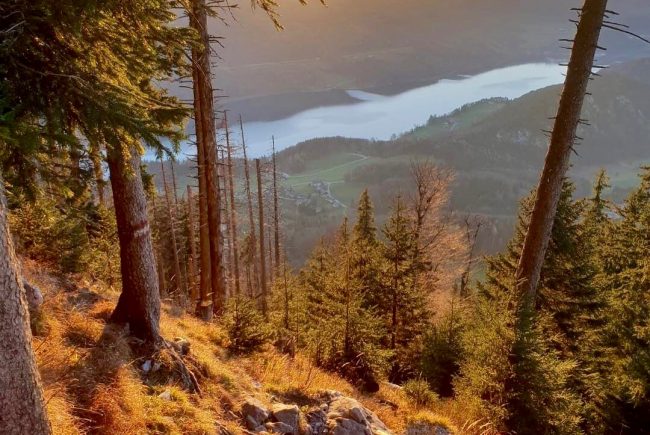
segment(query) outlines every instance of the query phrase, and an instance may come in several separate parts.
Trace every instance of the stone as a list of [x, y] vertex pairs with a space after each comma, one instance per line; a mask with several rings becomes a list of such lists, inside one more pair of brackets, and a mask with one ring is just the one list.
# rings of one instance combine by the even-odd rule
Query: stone
[[44, 298], [42, 293], [38, 287], [32, 285], [25, 280], [23, 280], [23, 285], [29, 309], [34, 310], [38, 310], [41, 306], [43, 304]]
[[338, 418], [329, 420], [328, 425], [329, 430], [329, 434], [334, 435], [372, 435], [370, 428], [351, 419], [338, 417]]
[[361, 405], [357, 400], [347, 397], [340, 397], [329, 403], [329, 410], [327, 414], [328, 420], [335, 420], [338, 418], [349, 419], [370, 430], [368, 433], [391, 433], [381, 420], [372, 412]]
[[265, 427], [267, 431], [271, 433], [288, 434], [292, 434], [296, 433], [294, 428], [291, 426], [282, 422], [273, 422], [271, 423], [266, 423]]
[[152, 360], [147, 360], [142, 364], [141, 368], [144, 373], [148, 373], [152, 368]]
[[241, 410], [245, 420], [248, 428], [252, 430], [263, 424], [269, 417], [269, 413], [265, 405], [257, 399], [249, 397], [245, 399], [244, 403], [242, 405]]
[[328, 421], [326, 411], [328, 406], [324, 403], [325, 409], [319, 408], [314, 409], [308, 412], [305, 417], [307, 424], [310, 429], [312, 435], [321, 435], [326, 433], [327, 429], [327, 425]]
[[296, 405], [274, 404], [272, 407], [272, 412], [274, 419], [279, 422], [283, 423], [292, 428], [292, 431], [288, 433], [296, 434], [299, 432], [300, 422], [300, 409]]
[[171, 401], [172, 400], [172, 396], [170, 391], [169, 390], [165, 390], [165, 391], [158, 395], [158, 397], [162, 399], [167, 401]]
[[174, 341], [170, 343], [171, 345], [178, 354], [184, 356], [188, 354], [189, 354], [190, 348], [190, 344], [189, 340], [176, 337]]

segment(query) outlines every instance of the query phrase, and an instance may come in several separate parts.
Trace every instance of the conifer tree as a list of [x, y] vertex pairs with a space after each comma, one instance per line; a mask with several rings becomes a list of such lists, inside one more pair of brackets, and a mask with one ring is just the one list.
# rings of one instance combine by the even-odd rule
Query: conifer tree
[[[496, 420], [507, 422], [507, 427], [520, 433], [532, 433], [533, 428], [542, 432], [563, 430], [578, 431], [585, 418], [584, 402], [588, 401], [586, 379], [594, 374], [588, 371], [588, 356], [578, 344], [587, 338], [589, 331], [597, 321], [596, 314], [602, 305], [597, 290], [593, 285], [594, 269], [590, 252], [583, 249], [587, 238], [582, 226], [584, 202], [572, 200], [573, 186], [566, 180], [559, 203], [547, 259], [542, 268], [537, 311], [536, 324], [525, 352], [517, 365], [513, 367], [507, 357], [514, 343], [517, 298], [513, 291], [513, 279], [532, 206], [532, 196], [522, 202], [515, 235], [504, 253], [489, 259], [486, 282], [480, 284], [470, 322], [463, 339], [465, 356], [456, 388], [460, 396], [475, 402]], [[491, 344], [478, 344], [485, 339]]]
[[648, 258], [650, 250], [650, 167], [642, 168], [640, 187], [632, 192], [619, 212], [622, 217], [608, 234], [608, 243], [602, 246], [603, 271], [599, 277], [607, 295], [607, 321], [604, 330], [604, 341], [606, 352], [603, 358], [608, 361], [610, 406], [608, 410], [609, 430], [628, 433], [641, 433], [649, 428], [650, 422], [650, 310], [650, 300], [648, 296], [650, 269]]

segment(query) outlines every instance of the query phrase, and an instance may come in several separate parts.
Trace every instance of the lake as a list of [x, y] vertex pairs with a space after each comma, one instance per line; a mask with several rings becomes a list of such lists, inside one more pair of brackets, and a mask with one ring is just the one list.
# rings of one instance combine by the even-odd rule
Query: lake
[[[281, 150], [311, 138], [338, 136], [384, 140], [426, 123], [431, 115], [438, 116], [447, 114], [468, 103], [494, 97], [517, 98], [532, 91], [552, 85], [563, 83], [567, 67], [546, 63], [532, 63], [492, 70], [475, 76], [442, 80], [434, 84], [410, 90], [394, 96], [384, 96], [351, 89], [348, 94], [359, 102], [349, 104], [315, 108], [298, 113], [290, 117], [274, 121], [245, 123], [246, 141], [250, 156], [257, 157], [270, 154], [271, 146], [271, 136], [275, 136], [276, 150]], [[234, 141], [239, 141], [239, 128], [233, 128]]]

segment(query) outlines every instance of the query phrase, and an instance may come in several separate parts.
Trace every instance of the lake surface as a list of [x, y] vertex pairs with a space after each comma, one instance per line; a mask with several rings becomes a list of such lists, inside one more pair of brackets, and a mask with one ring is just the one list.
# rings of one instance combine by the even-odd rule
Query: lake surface
[[[359, 102], [350, 104], [316, 108], [304, 111], [287, 118], [274, 121], [245, 123], [246, 142], [251, 156], [255, 157], [271, 154], [271, 136], [275, 136], [276, 150], [281, 150], [311, 138], [338, 136], [383, 140], [410, 130], [414, 127], [425, 123], [431, 115], [445, 115], [465, 104], [493, 97], [517, 98], [532, 91], [552, 85], [563, 83], [566, 67], [545, 63], [537, 63], [513, 66], [494, 70], [473, 76], [450, 80], [442, 80], [434, 84], [418, 88], [393, 96], [384, 96], [351, 89], [348, 94]], [[234, 141], [239, 141], [238, 129], [233, 129]]]

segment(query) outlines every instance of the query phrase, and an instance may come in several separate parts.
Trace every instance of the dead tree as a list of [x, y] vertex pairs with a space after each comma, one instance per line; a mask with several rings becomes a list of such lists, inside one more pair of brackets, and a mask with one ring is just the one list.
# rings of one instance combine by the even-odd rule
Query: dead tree
[[28, 304], [19, 271], [18, 264], [7, 221], [8, 210], [4, 192], [4, 183], [0, 176], [0, 411], [0, 433], [12, 435], [29, 434], [44, 435], [52, 433], [47, 414], [40, 379], [32, 347], [29, 320]]
[[196, 286], [196, 279], [197, 273], [196, 266], [197, 256], [195, 238], [194, 216], [193, 203], [193, 195], [191, 186], [187, 185], [187, 215], [189, 255], [188, 262], [188, 282], [190, 299], [192, 303], [196, 302], [199, 295]]
[[235, 293], [238, 297], [240, 293], [240, 281], [239, 258], [238, 240], [236, 207], [235, 200], [235, 188], [232, 155], [232, 149], [230, 139], [229, 128], [227, 118], [227, 112], [224, 116], [226, 136], [227, 164], [229, 187], [230, 213], [230, 219], [231, 239], [233, 263], [232, 262], [234, 277]]
[[247, 248], [250, 252], [253, 271], [253, 276], [251, 281], [254, 288], [249, 288], [249, 294], [253, 295], [256, 292], [259, 285], [259, 276], [257, 266], [257, 242], [254, 216], [249, 164], [247, 153], [243, 123], [241, 115], [239, 119], [241, 133], [242, 149], [244, 161], [245, 181], [245, 187], [247, 198], [247, 203], [249, 226], [249, 238], [248, 236], [249, 245]]
[[[222, 265], [223, 247], [221, 233], [220, 196], [218, 184], [216, 139], [213, 89], [211, 81], [210, 50], [210, 39], [207, 29], [207, 13], [205, 0], [195, 0], [190, 15], [190, 24], [200, 35], [201, 47], [194, 47], [192, 51], [195, 106], [195, 119], [199, 152], [199, 179], [203, 178], [203, 182], [199, 186], [199, 190], [203, 185], [204, 189], [200, 194], [206, 203], [202, 215], [205, 210], [207, 217], [207, 228], [202, 235], [208, 240], [207, 246], [203, 246], [206, 239], [202, 239], [201, 303], [199, 304], [202, 317], [207, 319], [211, 316], [207, 312], [210, 305], [207, 292], [209, 283], [212, 305], [212, 311], [219, 314], [222, 310], [225, 297], [225, 283]], [[206, 267], [211, 272], [208, 278]]]
[[464, 218], [465, 234], [468, 251], [464, 270], [461, 276], [459, 292], [461, 298], [466, 298], [468, 295], [468, 288], [470, 275], [475, 262], [475, 256], [474, 254], [478, 238], [478, 235], [482, 226], [483, 221], [478, 217], [473, 218], [469, 215]]
[[255, 159], [257, 179], [258, 197], [259, 227], [259, 241], [260, 263], [260, 270], [261, 302], [262, 310], [265, 316], [267, 315], [267, 298], [268, 296], [267, 292], [266, 271], [265, 248], [264, 216], [264, 202], [262, 186], [262, 176], [260, 159]]
[[279, 273], [280, 257], [280, 240], [279, 217], [278, 197], [277, 174], [275, 143], [274, 137], [272, 137], [272, 158], [273, 180], [273, 198], [274, 228], [274, 235], [275, 273], [277, 277]]
[[106, 182], [104, 178], [102, 167], [102, 160], [101, 151], [99, 145], [93, 145], [90, 149], [90, 155], [93, 167], [96, 189], [97, 190], [98, 204], [104, 206], [105, 204], [105, 190]]
[[176, 298], [183, 298], [185, 293], [183, 288], [180, 262], [178, 254], [178, 246], [175, 228], [175, 214], [173, 211], [173, 206], [171, 200], [165, 172], [163, 160], [161, 158], [161, 175], [162, 177], [166, 203], [167, 213], [169, 224], [170, 234], [170, 239], [172, 247], [172, 258], [174, 270], [174, 275], [172, 279], [173, 284], [172, 293], [176, 293]]
[[579, 122], [584, 99], [591, 76], [600, 33], [606, 12], [607, 0], [586, 0], [580, 12], [580, 18], [568, 68], [567, 74], [544, 166], [536, 192], [535, 202], [516, 273], [516, 289], [521, 301], [519, 306], [518, 325], [517, 329], [522, 337], [529, 330], [532, 315], [535, 309], [537, 287], [546, 251], [550, 238], [564, 179], [568, 170], [570, 157], [576, 137], [576, 132]]

